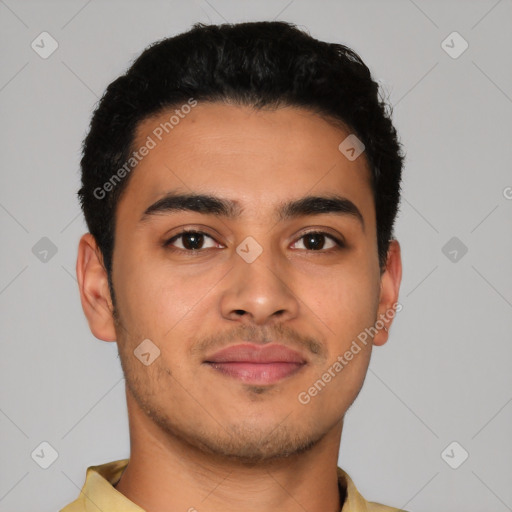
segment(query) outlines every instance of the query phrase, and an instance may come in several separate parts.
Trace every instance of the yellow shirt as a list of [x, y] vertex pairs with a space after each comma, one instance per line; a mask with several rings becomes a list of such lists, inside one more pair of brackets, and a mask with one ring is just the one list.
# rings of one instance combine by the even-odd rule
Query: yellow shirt
[[[145, 512], [142, 508], [133, 503], [113, 487], [119, 481], [124, 470], [128, 463], [129, 459], [124, 459], [100, 465], [92, 466], [87, 469], [86, 480], [79, 497], [59, 512]], [[361, 496], [348, 474], [339, 467], [337, 467], [339, 485], [346, 489], [346, 499], [340, 512], [406, 512], [398, 509], [367, 501]]]

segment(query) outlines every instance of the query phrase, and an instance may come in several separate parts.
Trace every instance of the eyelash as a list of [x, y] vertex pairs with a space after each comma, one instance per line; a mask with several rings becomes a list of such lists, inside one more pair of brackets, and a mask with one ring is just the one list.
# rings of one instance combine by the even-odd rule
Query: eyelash
[[[179, 252], [186, 253], [189, 255], [196, 255], [210, 248], [204, 249], [184, 249], [173, 247], [171, 244], [180, 238], [188, 234], [203, 235], [216, 241], [211, 235], [202, 231], [194, 230], [184, 230], [169, 239], [163, 243], [163, 247], [173, 252]], [[309, 252], [328, 253], [339, 250], [346, 247], [344, 242], [331, 234], [326, 232], [313, 230], [304, 233], [297, 239], [295, 243], [308, 235], [314, 234], [315, 235], [322, 235], [331, 240], [336, 244], [336, 247], [325, 250], [325, 249], [316, 250], [310, 249], [304, 249]]]

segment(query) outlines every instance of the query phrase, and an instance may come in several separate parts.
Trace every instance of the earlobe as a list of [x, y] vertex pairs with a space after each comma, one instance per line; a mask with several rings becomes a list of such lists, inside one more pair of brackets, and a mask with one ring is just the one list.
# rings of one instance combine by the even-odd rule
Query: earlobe
[[90, 233], [86, 233], [81, 238], [79, 243], [76, 270], [82, 307], [88, 322], [91, 331], [96, 338], [106, 341], [116, 341], [116, 335], [113, 314], [113, 307], [109, 289], [107, 273], [104, 267], [101, 252], [94, 238]]
[[380, 346], [385, 344], [388, 339], [390, 327], [396, 312], [396, 305], [398, 302], [399, 292], [402, 275], [401, 249], [398, 240], [392, 239], [389, 246], [386, 265], [386, 268], [381, 277], [381, 290], [379, 304], [377, 321], [382, 320], [384, 325], [374, 337], [373, 341], [373, 345]]

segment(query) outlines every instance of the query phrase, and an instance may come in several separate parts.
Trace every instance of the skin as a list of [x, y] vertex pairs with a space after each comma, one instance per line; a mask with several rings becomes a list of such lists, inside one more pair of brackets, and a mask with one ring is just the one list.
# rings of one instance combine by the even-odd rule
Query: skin
[[[307, 391], [361, 333], [397, 302], [402, 271], [399, 242], [392, 240], [384, 273], [378, 267], [375, 211], [365, 154], [351, 162], [337, 148], [348, 133], [307, 110], [288, 107], [263, 111], [225, 104], [207, 103], [198, 105], [137, 165], [117, 208], [113, 275], [118, 321], [114, 319], [112, 302], [99, 249], [90, 233], [81, 237], [76, 268], [82, 305], [92, 333], [101, 340], [117, 342], [125, 375], [131, 446], [130, 461], [116, 489], [149, 512], [166, 510], [253, 511], [339, 511], [341, 506], [336, 471], [344, 416], [363, 386], [373, 346], [384, 345], [389, 335], [383, 328], [306, 406], [297, 399], [300, 392]], [[253, 386], [215, 371], [203, 362], [209, 353], [244, 340], [262, 344], [271, 340], [302, 352], [308, 362], [299, 372], [271, 385]], [[238, 201], [244, 209], [241, 217], [232, 219], [186, 211], [155, 215], [143, 223], [139, 220], [147, 207], [170, 191], [207, 193]], [[352, 200], [364, 216], [364, 230], [354, 216], [326, 214], [307, 216], [278, 222], [273, 213], [280, 202], [311, 195], [326, 195], [334, 192]], [[204, 248], [192, 255], [185, 253], [183, 238], [174, 242], [175, 252], [162, 245], [185, 227], [205, 231]], [[344, 238], [346, 246], [337, 250], [328, 237], [322, 250], [312, 250], [302, 237], [311, 228]], [[159, 347], [161, 356], [145, 367], [132, 352], [146, 338]], [[248, 263], [236, 253], [236, 247], [250, 235], [264, 250], [254, 262]], [[170, 118], [168, 111], [139, 125], [135, 145], [142, 144], [158, 124]]]

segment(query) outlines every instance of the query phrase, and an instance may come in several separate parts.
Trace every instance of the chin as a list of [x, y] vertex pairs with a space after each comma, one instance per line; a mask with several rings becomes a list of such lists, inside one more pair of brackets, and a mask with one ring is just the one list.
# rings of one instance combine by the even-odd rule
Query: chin
[[255, 464], [289, 458], [311, 450], [324, 436], [326, 432], [320, 432], [317, 424], [316, 429], [307, 429], [304, 423], [286, 424], [286, 417], [279, 419], [280, 423], [275, 421], [263, 423], [245, 420], [242, 424], [234, 424], [224, 429], [209, 429], [205, 431], [196, 432], [188, 429], [186, 441], [200, 450], [213, 456], [238, 462], [245, 465]]

